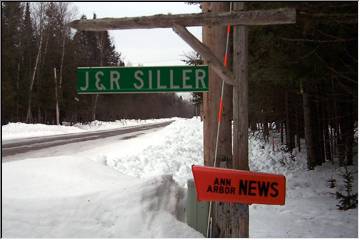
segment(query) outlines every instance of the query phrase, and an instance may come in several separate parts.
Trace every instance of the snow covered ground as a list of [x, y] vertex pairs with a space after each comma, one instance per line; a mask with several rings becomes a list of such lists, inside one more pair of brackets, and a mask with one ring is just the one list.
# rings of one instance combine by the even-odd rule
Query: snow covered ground
[[[43, 155], [29, 154], [25, 160], [2, 162], [3, 212], [3, 237], [78, 237], [99, 238], [115, 237], [136, 238], [171, 237], [191, 238], [203, 237], [200, 233], [187, 226], [184, 222], [185, 216], [186, 180], [192, 177], [191, 164], [202, 164], [202, 124], [198, 118], [192, 119], [179, 119], [163, 129], [125, 140], [113, 138], [102, 144], [92, 143], [88, 147], [78, 144], [70, 144], [65, 148], [50, 149], [51, 152]], [[343, 190], [343, 181], [339, 174], [343, 170], [328, 162], [312, 171], [306, 171], [305, 152], [293, 152], [294, 157], [280, 151], [272, 151], [272, 146], [251, 136], [249, 146], [250, 170], [285, 174], [287, 181], [286, 206], [250, 205], [250, 237], [348, 237], [356, 238], [358, 234], [358, 209], [343, 211], [337, 209], [338, 201], [335, 197], [335, 192]], [[336, 188], [327, 188], [327, 181], [332, 175], [336, 180]], [[357, 173], [353, 190], [357, 191]], [[37, 126], [26, 126], [36, 132]], [[12, 135], [12, 130], [8, 130], [8, 136]], [[358, 170], [356, 165], [352, 170]]]
[[106, 130], [110, 129], [127, 127], [146, 124], [157, 123], [178, 119], [176, 118], [169, 118], [165, 119], [150, 119], [146, 120], [134, 119], [125, 119], [119, 120], [112, 122], [107, 122], [95, 120], [87, 124], [82, 124], [78, 123], [72, 126], [57, 125], [35, 124], [29, 124], [17, 122], [18, 123], [10, 123], [2, 126], [2, 140], [9, 140], [22, 138], [55, 135], [63, 134], [76, 133], [90, 131]]

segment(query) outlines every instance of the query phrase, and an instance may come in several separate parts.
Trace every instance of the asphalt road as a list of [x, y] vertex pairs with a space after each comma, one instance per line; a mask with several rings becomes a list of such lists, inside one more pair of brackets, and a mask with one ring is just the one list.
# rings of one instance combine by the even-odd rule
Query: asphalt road
[[[105, 130], [92, 132], [80, 133], [67, 134], [54, 136], [38, 137], [5, 141], [2, 142], [2, 157], [4, 157], [32, 151], [40, 150], [46, 148], [58, 146], [73, 143], [93, 140], [116, 136], [120, 136], [126, 134], [139, 132], [150, 129], [161, 128], [167, 126], [174, 121], [169, 121], [161, 123], [154, 124], [150, 124], [120, 129]], [[122, 139], [126, 140], [129, 136], [124, 135]], [[132, 135], [132, 137], [136, 137], [136, 135]]]

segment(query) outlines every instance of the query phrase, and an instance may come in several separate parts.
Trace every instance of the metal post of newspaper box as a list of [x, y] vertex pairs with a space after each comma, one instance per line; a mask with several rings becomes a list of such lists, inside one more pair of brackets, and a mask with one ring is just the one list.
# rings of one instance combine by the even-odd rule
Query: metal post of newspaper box
[[206, 236], [207, 232], [207, 220], [208, 214], [209, 202], [201, 202], [197, 201], [197, 198], [195, 189], [194, 180], [193, 179], [189, 179], [187, 183], [188, 187], [187, 197], [186, 204], [186, 223], [191, 227], [200, 232], [205, 236]]

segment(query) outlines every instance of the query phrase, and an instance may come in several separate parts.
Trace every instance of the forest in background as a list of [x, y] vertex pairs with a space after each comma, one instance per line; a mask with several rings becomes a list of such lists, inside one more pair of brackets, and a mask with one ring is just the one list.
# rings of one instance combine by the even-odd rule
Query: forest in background
[[2, 51], [1, 55], [2, 59], [2, 125], [11, 122], [43, 123], [50, 124], [60, 124], [64, 121], [73, 123], [97, 120], [105, 120], [109, 121], [124, 118], [161, 118], [177, 116], [182, 117], [191, 117], [194, 113], [193, 105], [173, 93], [95, 95], [77, 95], [76, 90], [76, 68], [84, 66], [125, 66], [120, 53], [116, 51], [107, 31], [97, 32], [73, 31], [66, 24], [75, 19], [70, 3], [64, 2], [2, 2], [1, 8], [2, 14]]
[[353, 157], [354, 135], [357, 130], [358, 100], [358, 2], [312, 2], [258, 3], [254, 2], [248, 5], [248, 9], [262, 9], [288, 7], [295, 8], [297, 12], [297, 19], [295, 24], [281, 26], [255, 27], [250, 30], [249, 39], [250, 44], [249, 53], [249, 112], [250, 126], [255, 129], [255, 123], [263, 123], [264, 138], [268, 135], [267, 123], [275, 122], [284, 137], [284, 141], [290, 153], [296, 146], [300, 150], [300, 138], [305, 139], [307, 148], [308, 162], [308, 168], [312, 169], [328, 160], [332, 161], [336, 158], [340, 165], [353, 165]]

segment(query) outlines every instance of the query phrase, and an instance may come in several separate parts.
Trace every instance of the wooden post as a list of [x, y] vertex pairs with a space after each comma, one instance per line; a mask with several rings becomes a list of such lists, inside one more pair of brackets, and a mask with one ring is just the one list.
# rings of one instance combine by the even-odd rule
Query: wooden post
[[[213, 166], [215, 158], [215, 153], [217, 130], [219, 105], [222, 81], [226, 78], [219, 78], [219, 74], [215, 74], [216, 72], [214, 68], [209, 68], [209, 92], [204, 94], [204, 111], [205, 115], [204, 122], [204, 161], [206, 166]], [[217, 166], [230, 167], [229, 164], [232, 157], [232, 134], [231, 130], [232, 110], [232, 87], [226, 83], [224, 86], [223, 109], [219, 131], [217, 158]], [[225, 203], [217, 202], [210, 205], [212, 206], [210, 237], [229, 237], [228, 230], [231, 223], [231, 213], [228, 212], [229, 209]], [[217, 25], [215, 26], [204, 26], [203, 31], [203, 41], [213, 52], [217, 59], [223, 59], [225, 54], [226, 46], [226, 26]], [[203, 11], [211, 13], [219, 12], [221, 14], [229, 10], [230, 3], [222, 3], [203, 3], [202, 6]], [[233, 75], [231, 81], [233, 84]]]
[[[248, 46], [248, 36], [247, 27], [243, 26], [235, 26], [233, 35], [234, 39], [234, 49], [233, 70], [235, 77], [235, 84], [233, 90], [233, 118], [234, 122], [233, 155], [233, 169], [249, 170], [248, 157], [248, 82], [247, 78]], [[234, 3], [234, 11], [242, 10], [244, 3]]]
[[[233, 169], [249, 170], [248, 155], [248, 81], [247, 77], [248, 67], [248, 31], [246, 26], [234, 26], [233, 39], [234, 52], [233, 59], [233, 70], [235, 77], [235, 84], [233, 88]], [[238, 228], [232, 229], [232, 237], [249, 237], [249, 210], [248, 205], [240, 204], [234, 204], [233, 209], [234, 213], [233, 219], [237, 221], [238, 225]], [[233, 7], [234, 11], [244, 10], [244, 3], [235, 2]]]
[[178, 14], [174, 15], [170, 14], [159, 14], [151, 16], [116, 18], [109, 18], [86, 20], [83, 19], [74, 21], [69, 23], [70, 27], [85, 31], [100, 31], [122, 29], [139, 29], [162, 28], [169, 28], [175, 25], [190, 26], [202, 26], [206, 25], [211, 26], [217, 26], [221, 25], [225, 28], [227, 24], [236, 25], [267, 25], [296, 23], [296, 9], [284, 9], [252, 10], [253, 11], [235, 12], [224, 12], [220, 13], [212, 12], [207, 12], [191, 14]]
[[[221, 88], [221, 80], [216, 73], [216, 71], [211, 68], [209, 70], [209, 92], [204, 94], [203, 102], [204, 106], [204, 163], [208, 166], [213, 166], [214, 160], [217, 123], [217, 115], [219, 108], [219, 104]], [[203, 43], [212, 50], [215, 56], [219, 59], [223, 59], [225, 53], [226, 33], [226, 27], [224, 26], [214, 25], [216, 26], [203, 26]], [[201, 5], [204, 12], [221, 12], [228, 11], [229, 7], [229, 3], [215, 3], [205, 2]], [[223, 154], [227, 151], [231, 153], [231, 132], [229, 132], [230, 140], [227, 150], [223, 149], [224, 145], [223, 141], [219, 141], [218, 152], [218, 156]], [[224, 138], [222, 134], [226, 131], [223, 127], [224, 127], [227, 121], [224, 117], [221, 126], [219, 139]], [[224, 102], [224, 106], [229, 107], [229, 102]], [[231, 130], [231, 125], [229, 129]]]

